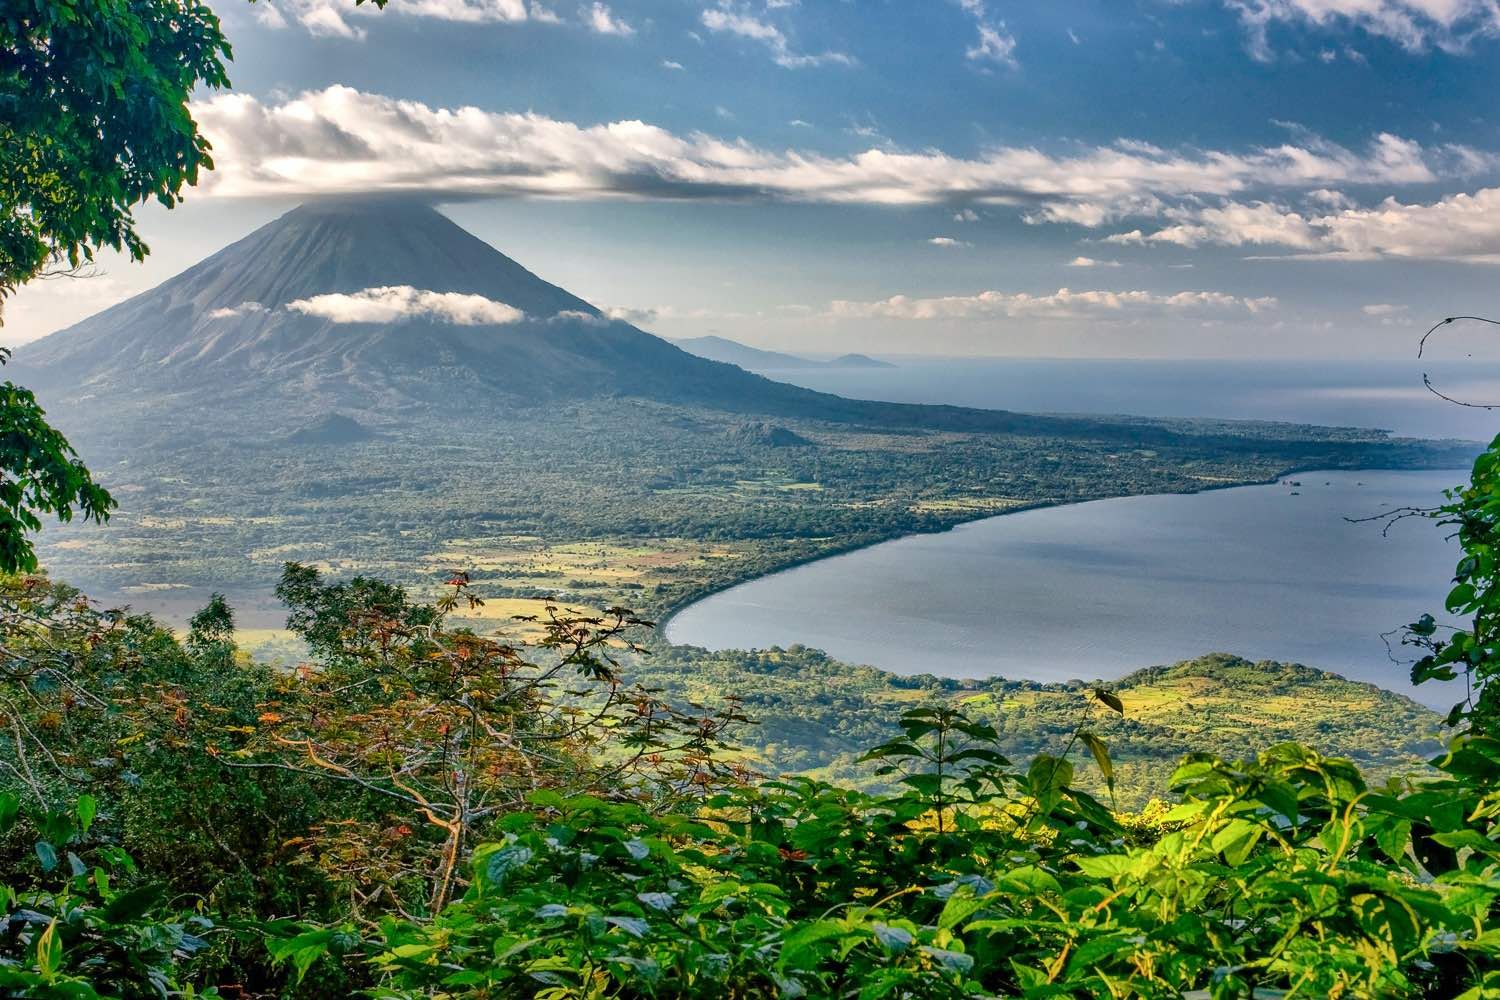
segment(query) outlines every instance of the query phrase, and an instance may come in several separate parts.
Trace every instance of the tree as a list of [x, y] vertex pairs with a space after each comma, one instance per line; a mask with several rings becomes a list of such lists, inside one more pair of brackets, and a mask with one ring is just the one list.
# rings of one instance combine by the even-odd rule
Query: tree
[[1446, 722], [1451, 726], [1465, 725], [1489, 736], [1500, 736], [1500, 687], [1493, 682], [1500, 676], [1500, 436], [1474, 462], [1470, 483], [1446, 492], [1447, 503], [1433, 510], [1403, 508], [1387, 515], [1394, 518], [1416, 515], [1429, 515], [1456, 538], [1462, 550], [1444, 606], [1448, 614], [1467, 620], [1464, 627], [1444, 626], [1430, 613], [1405, 627], [1402, 643], [1425, 651], [1412, 668], [1412, 682], [1465, 680], [1465, 695], [1452, 709]]
[[194, 0], [15, 0], [0, 8], [0, 300], [50, 268], [75, 267], [92, 260], [97, 249], [110, 247], [142, 260], [149, 249], [137, 234], [131, 208], [152, 199], [170, 207], [180, 201], [182, 186], [196, 183], [199, 170], [212, 167], [208, 145], [189, 113], [188, 100], [198, 86], [226, 87], [225, 63], [232, 54], [212, 10]]
[[[53, 513], [62, 521], [70, 521], [76, 508], [86, 520], [106, 521], [116, 501], [95, 481], [65, 437], [48, 423], [33, 393], [8, 381], [0, 383], [0, 573], [34, 572], [38, 563], [28, 534], [42, 528], [38, 513]], [[10, 352], [0, 347], [0, 365], [8, 359]]]
[[223, 658], [233, 655], [236, 622], [233, 610], [222, 593], [213, 592], [207, 605], [192, 616], [189, 621], [189, 634], [186, 641], [187, 648], [197, 655], [217, 655]]
[[263, 708], [256, 731], [222, 758], [229, 768], [268, 769], [305, 775], [366, 799], [356, 815], [331, 817], [297, 844], [347, 890], [351, 910], [391, 908], [401, 912], [437, 912], [454, 896], [474, 840], [540, 789], [563, 789], [673, 801], [699, 794], [734, 769], [718, 760], [730, 727], [746, 720], [735, 705], [719, 711], [684, 712], [619, 679], [619, 653], [640, 651], [630, 637], [650, 624], [621, 607], [594, 616], [549, 607], [545, 618], [530, 619], [543, 633], [531, 645], [546, 656], [533, 663], [522, 646], [453, 626], [444, 617], [461, 604], [478, 608], [466, 574], [456, 572], [446, 581], [451, 590], [434, 605], [412, 604], [402, 588], [364, 577], [328, 584], [315, 569], [288, 562], [276, 592], [289, 610], [288, 626], [306, 642], [316, 662], [302, 665]]
[[[132, 207], [153, 199], [169, 207], [179, 203], [183, 186], [196, 183], [199, 170], [212, 167], [208, 145], [188, 111], [188, 101], [197, 86], [224, 87], [230, 49], [210, 8], [193, 0], [14, 0], [0, 7], [0, 303], [24, 282], [49, 273], [76, 271], [107, 246], [141, 260], [148, 250], [136, 230]], [[66, 522], [77, 509], [89, 520], [104, 521], [115, 502], [92, 478], [65, 438], [47, 422], [32, 393], [7, 381], [0, 385], [0, 572], [33, 571], [38, 564], [27, 534], [40, 529], [39, 513], [53, 513]]]

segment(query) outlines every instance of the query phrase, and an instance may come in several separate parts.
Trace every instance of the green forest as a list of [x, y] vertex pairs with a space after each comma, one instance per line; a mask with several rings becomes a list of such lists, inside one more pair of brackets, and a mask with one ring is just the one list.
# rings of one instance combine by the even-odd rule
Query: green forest
[[[372, 577], [332, 580], [289, 563], [276, 589], [311, 656], [293, 671], [255, 662], [236, 647], [233, 609], [215, 598], [180, 637], [147, 617], [101, 610], [70, 588], [30, 574], [4, 584], [5, 834], [7, 920], [0, 983], [24, 996], [1095, 996], [1484, 996], [1500, 985], [1493, 921], [1500, 746], [1492, 696], [1500, 441], [1476, 463], [1473, 482], [1433, 513], [1464, 542], [1448, 610], [1472, 618], [1472, 629], [1440, 635], [1430, 616], [1414, 616], [1404, 640], [1419, 649], [1416, 679], [1467, 677], [1473, 693], [1443, 721], [1401, 699], [1301, 667], [1216, 657], [1145, 671], [1109, 686], [947, 682], [866, 674], [836, 687], [824, 659], [806, 651], [722, 657], [706, 680], [721, 696], [629, 678], [625, 665], [646, 654], [647, 624], [625, 608], [583, 617], [555, 609], [532, 622], [525, 646], [449, 624], [480, 601], [462, 574], [430, 605]], [[803, 725], [832, 733], [818, 763], [837, 780], [769, 775], [744, 753], [739, 735], [762, 712], [788, 745]], [[1321, 708], [1294, 716], [1274, 704], [1279, 696]], [[1266, 746], [1250, 759], [1222, 752], [1249, 742]], [[778, 672], [793, 686], [768, 699]], [[863, 698], [885, 711], [849, 711]]]
[[[261, 415], [253, 401], [228, 402], [184, 426], [141, 411], [83, 427], [87, 406], [54, 423], [28, 386], [0, 383], [0, 996], [50, 998], [860, 998], [1500, 997], [1500, 437], [1474, 461], [1468, 481], [1418, 512], [1462, 550], [1443, 608], [1415, 608], [1392, 640], [1415, 659], [1411, 679], [1464, 691], [1447, 715], [1309, 667], [1213, 654], [1098, 684], [900, 678], [799, 648], [728, 654], [664, 646], [650, 619], [712, 589], [804, 558], [1025, 505], [1266, 480], [1301, 467], [1439, 466], [1467, 448], [1286, 425], [1016, 417], [942, 411], [943, 428], [887, 405], [774, 420], [614, 394], [533, 412], [428, 410], [389, 438], [330, 442], [324, 401]], [[171, 207], [214, 164], [187, 106], [194, 89], [226, 88], [229, 48], [212, 9], [180, 0], [31, 0], [0, 11], [0, 298], [45, 275], [78, 271], [105, 248], [145, 257], [132, 209], [149, 200]], [[75, 584], [148, 592], [167, 577], [196, 587], [185, 628], [92, 599]], [[262, 587], [292, 640], [267, 640], [224, 593]], [[127, 429], [155, 435], [156, 459], [140, 468], [110, 438]], [[254, 657], [257, 641], [289, 653]]]

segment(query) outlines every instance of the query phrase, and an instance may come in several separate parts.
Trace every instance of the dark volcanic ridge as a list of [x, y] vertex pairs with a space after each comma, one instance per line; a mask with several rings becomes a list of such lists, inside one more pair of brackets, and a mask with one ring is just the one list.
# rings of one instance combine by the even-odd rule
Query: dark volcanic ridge
[[739, 441], [747, 443], [772, 447], [805, 447], [815, 445], [812, 441], [786, 427], [767, 421], [746, 421], [735, 425], [730, 432], [730, 436]]
[[331, 413], [300, 429], [287, 436], [286, 442], [293, 445], [341, 445], [359, 443], [376, 439], [381, 436], [353, 418], [341, 414]]

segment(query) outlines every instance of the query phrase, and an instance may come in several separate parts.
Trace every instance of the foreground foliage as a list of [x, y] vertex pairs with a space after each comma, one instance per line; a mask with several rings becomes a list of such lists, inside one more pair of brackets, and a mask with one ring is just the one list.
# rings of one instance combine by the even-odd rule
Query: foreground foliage
[[[949, 711], [917, 710], [902, 720], [907, 736], [872, 752], [904, 770], [901, 794], [876, 797], [802, 779], [725, 792], [693, 812], [656, 815], [634, 803], [542, 794], [506, 824], [506, 836], [475, 853], [475, 879], [465, 897], [429, 924], [388, 920], [361, 945], [381, 979], [380, 996], [1004, 996], [1177, 997], [1196, 989], [1215, 997], [1246, 997], [1265, 987], [1303, 997], [1455, 996], [1494, 979], [1500, 938], [1487, 923], [1500, 890], [1491, 831], [1500, 767], [1500, 743], [1481, 737], [1464, 738], [1439, 765], [1445, 777], [1416, 786], [1368, 789], [1353, 766], [1295, 745], [1281, 745], [1246, 763], [1190, 757], [1172, 778], [1182, 801], [1148, 819], [1121, 819], [1072, 784], [1073, 764], [1061, 757], [1039, 756], [1025, 772], [1011, 769], [993, 749], [995, 731]], [[304, 962], [330, 938], [321, 930], [273, 944], [276, 954]]]
[[[234, 611], [215, 597], [180, 640], [148, 618], [98, 609], [68, 588], [31, 576], [0, 586], [0, 844], [5, 868], [0, 984], [19, 996], [169, 996], [580, 997], [1485, 997], [1500, 991], [1500, 734], [1487, 707], [1493, 646], [1446, 636], [1426, 617], [1410, 628], [1427, 655], [1417, 675], [1471, 674], [1447, 747], [1420, 773], [1374, 780], [1349, 761], [1285, 742], [1248, 759], [1190, 751], [1170, 775], [1171, 800], [1121, 812], [1109, 737], [1125, 733], [1135, 689], [1075, 688], [1078, 710], [1020, 759], [1005, 717], [1016, 697], [914, 705], [901, 717], [898, 734], [863, 755], [882, 783], [867, 792], [807, 778], [759, 779], [737, 768], [729, 736], [747, 715], [733, 697], [716, 708], [680, 708], [624, 676], [642, 621], [626, 610], [578, 614], [554, 607], [533, 622], [530, 648], [469, 631], [454, 614], [476, 610], [469, 579], [454, 573], [445, 598], [430, 606], [369, 577], [336, 582], [291, 563], [278, 590], [311, 657], [293, 671], [258, 666], [234, 646]], [[1485, 514], [1500, 477], [1499, 440], [1440, 517], [1465, 516], [1455, 609], [1474, 607], [1481, 637], [1491, 594]]]

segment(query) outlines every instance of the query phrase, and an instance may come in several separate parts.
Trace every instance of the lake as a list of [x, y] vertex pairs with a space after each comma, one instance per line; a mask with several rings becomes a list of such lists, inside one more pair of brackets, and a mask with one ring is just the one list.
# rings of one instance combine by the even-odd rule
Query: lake
[[1188, 495], [1140, 496], [1032, 510], [972, 522], [945, 533], [907, 537], [747, 582], [685, 608], [666, 625], [670, 641], [718, 649], [805, 645], [823, 649], [836, 657], [905, 674], [1054, 680], [1105, 678], [1214, 651], [1300, 662], [1403, 692], [1445, 708], [1451, 695], [1428, 686], [1412, 690], [1406, 665], [1392, 662], [1380, 634], [1441, 606], [1456, 559], [1456, 548], [1426, 519], [1398, 521], [1384, 537], [1379, 525], [1346, 521], [1402, 506], [1430, 506], [1465, 474], [1454, 472], [1325, 472], [1292, 476], [1299, 483], [1235, 488]]
[[770, 377], [845, 396], [896, 402], [938, 403], [1033, 412], [1067, 412], [1270, 420], [1386, 429], [1403, 436], [1454, 437], [1488, 441], [1500, 430], [1500, 414], [1446, 403], [1424, 388], [1422, 374], [1430, 374], [1436, 387], [1464, 401], [1500, 402], [1500, 365], [1472, 360], [1439, 359], [1400, 361], [1292, 361], [895, 358], [899, 367], [887, 369], [808, 369], [764, 371]]

